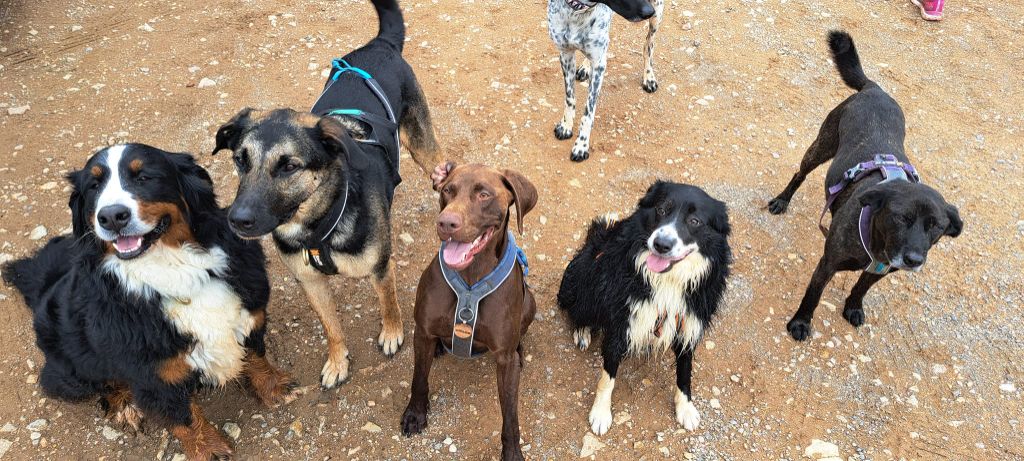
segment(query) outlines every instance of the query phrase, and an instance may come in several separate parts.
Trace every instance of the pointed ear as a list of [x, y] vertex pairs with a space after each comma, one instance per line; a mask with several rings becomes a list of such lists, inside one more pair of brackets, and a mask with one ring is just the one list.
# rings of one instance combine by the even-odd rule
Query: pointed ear
[[957, 208], [952, 205], [947, 205], [946, 209], [950, 222], [943, 234], [954, 238], [959, 236], [962, 231], [963, 223], [961, 219]]
[[175, 166], [179, 174], [179, 183], [183, 197], [191, 212], [195, 212], [199, 210], [216, 210], [217, 208], [212, 179], [207, 171], [196, 163], [192, 155], [185, 153], [167, 153], [168, 158]]
[[533, 209], [538, 200], [538, 193], [534, 185], [523, 175], [515, 171], [506, 169], [502, 171], [503, 180], [507, 188], [511, 190], [517, 213], [517, 226], [519, 234], [523, 235], [523, 218], [529, 211]]
[[252, 121], [250, 116], [253, 111], [253, 108], [244, 108], [219, 128], [215, 137], [215, 146], [211, 154], [212, 155], [223, 149], [229, 149], [233, 151], [236, 149], [243, 133], [252, 126]]
[[650, 208], [655, 206], [663, 194], [663, 190], [667, 182], [658, 179], [655, 183], [650, 186], [645, 194], [638, 203], [638, 208]]
[[364, 169], [368, 167], [367, 161], [358, 145], [350, 136], [347, 129], [339, 122], [331, 117], [321, 117], [316, 126], [316, 130], [320, 141], [324, 146], [328, 153], [334, 156], [342, 158], [348, 163], [351, 168], [358, 169]]
[[886, 204], [890, 197], [891, 192], [887, 190], [875, 187], [868, 190], [860, 196], [858, 200], [861, 207], [870, 206], [872, 210], [881, 210]]
[[83, 170], [69, 172], [65, 178], [72, 186], [72, 192], [68, 204], [72, 214], [72, 224], [73, 234], [75, 238], [80, 238], [88, 232], [90, 228], [89, 223], [90, 217], [85, 215], [86, 211], [85, 200], [84, 194], [81, 191], [83, 179], [83, 175], [88, 174]]

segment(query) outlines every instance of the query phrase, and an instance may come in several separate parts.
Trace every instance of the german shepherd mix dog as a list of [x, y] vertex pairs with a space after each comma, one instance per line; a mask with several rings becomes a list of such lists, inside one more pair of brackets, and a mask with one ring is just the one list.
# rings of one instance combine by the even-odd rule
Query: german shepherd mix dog
[[281, 257], [305, 291], [324, 328], [328, 343], [328, 358], [322, 370], [321, 386], [331, 389], [349, 378], [349, 355], [327, 277], [339, 272], [350, 277], [370, 277], [380, 302], [383, 326], [377, 341], [386, 356], [393, 356], [403, 343], [402, 319], [396, 295], [395, 269], [391, 257], [390, 212], [394, 190], [400, 181], [398, 127], [415, 160], [426, 173], [436, 164], [437, 146], [425, 98], [411, 68], [401, 55], [405, 32], [402, 15], [395, 0], [373, 0], [379, 19], [379, 34], [364, 46], [335, 61], [335, 68], [312, 113], [283, 109], [268, 111], [244, 109], [217, 130], [215, 151], [231, 149], [240, 180], [236, 199], [230, 210], [229, 221], [234, 231], [244, 238], [258, 238], [271, 232]]
[[[498, 394], [502, 415], [502, 460], [522, 460], [518, 414], [518, 389], [523, 360], [521, 341], [536, 314], [536, 302], [525, 282], [525, 257], [521, 258], [509, 231], [510, 207], [516, 205], [519, 234], [523, 232], [523, 217], [537, 204], [538, 194], [534, 185], [521, 174], [511, 170], [499, 170], [480, 164], [458, 166], [448, 163], [435, 168], [434, 187], [440, 194], [440, 212], [437, 222], [437, 235], [444, 244], [443, 251], [436, 255], [421, 276], [417, 290], [415, 314], [416, 327], [414, 340], [415, 364], [410, 400], [402, 418], [402, 432], [408, 436], [425, 430], [429, 408], [429, 376], [435, 354], [448, 349], [463, 357], [490, 351], [497, 364]], [[463, 298], [478, 290], [489, 291], [478, 303], [478, 319], [457, 325], [470, 331], [458, 330], [454, 322], [457, 310], [462, 316]], [[453, 283], [461, 283], [447, 278], [441, 265], [443, 257], [446, 270], [457, 273], [466, 289], [457, 295]], [[464, 339], [461, 350], [454, 347], [455, 335]]]
[[695, 186], [658, 181], [650, 187], [633, 214], [621, 222], [610, 217], [597, 218], [591, 224], [585, 243], [567, 267], [557, 297], [558, 304], [568, 315], [575, 343], [582, 350], [588, 349], [593, 334], [603, 332], [601, 348], [603, 369], [589, 417], [592, 431], [597, 435], [606, 434], [612, 423], [611, 398], [620, 361], [627, 355], [646, 355], [671, 349], [676, 355], [675, 417], [686, 430], [695, 430], [701, 420], [691, 393], [692, 360], [696, 346], [705, 331], [709, 328], [723, 296], [732, 258], [728, 240], [730, 229], [726, 206]]
[[810, 173], [821, 164], [833, 159], [826, 176], [827, 209], [832, 211], [832, 222], [826, 233], [825, 247], [799, 308], [786, 327], [794, 339], [802, 341], [809, 337], [811, 320], [825, 287], [837, 271], [864, 270], [846, 300], [842, 316], [854, 327], [862, 326], [865, 318], [862, 302], [867, 291], [887, 274], [900, 269], [918, 271], [923, 267], [928, 251], [942, 236], [957, 237], [963, 225], [956, 207], [946, 202], [939, 192], [920, 182], [904, 151], [905, 123], [903, 112], [897, 102], [864, 74], [852, 39], [846, 32], [834, 31], [829, 34], [829, 45], [841, 78], [850, 87], [858, 91], [828, 113], [817, 137], [806, 152], [799, 169], [782, 193], [770, 201], [768, 208], [772, 214], [784, 213], [795, 192]]
[[39, 381], [46, 395], [76, 402], [99, 394], [109, 420], [137, 431], [144, 416], [168, 425], [190, 459], [201, 460], [232, 455], [231, 443], [206, 419], [192, 395], [201, 384], [220, 386], [244, 376], [259, 399], [269, 407], [295, 398], [291, 377], [273, 367], [265, 356], [266, 306], [270, 290], [265, 268], [265, 257], [258, 243], [241, 240], [229, 230], [225, 212], [218, 207], [209, 175], [186, 154], [171, 153], [138, 143], [108, 147], [91, 156], [83, 169], [67, 175], [74, 189], [69, 202], [73, 218], [73, 235], [54, 238], [34, 256], [7, 264], [3, 269], [4, 281], [17, 287], [33, 313], [37, 344], [46, 357]]

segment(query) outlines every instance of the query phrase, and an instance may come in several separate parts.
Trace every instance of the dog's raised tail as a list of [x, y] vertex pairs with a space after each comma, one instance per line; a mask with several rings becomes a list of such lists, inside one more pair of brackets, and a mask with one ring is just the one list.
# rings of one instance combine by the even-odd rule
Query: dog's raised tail
[[865, 75], [862, 67], [852, 38], [846, 31], [834, 30], [829, 33], [829, 44], [834, 61], [842, 80], [850, 87], [858, 91], [862, 90], [866, 86], [872, 81]]
[[377, 37], [396, 47], [400, 51], [402, 50], [405, 37], [405, 29], [404, 20], [397, 0], [371, 0], [376, 10], [379, 21], [379, 28]]

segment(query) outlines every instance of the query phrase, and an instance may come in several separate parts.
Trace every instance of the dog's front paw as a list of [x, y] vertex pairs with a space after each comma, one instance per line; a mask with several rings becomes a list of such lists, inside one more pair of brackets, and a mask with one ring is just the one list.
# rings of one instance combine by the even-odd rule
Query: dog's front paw
[[589, 157], [589, 146], [578, 141], [572, 150], [571, 154], [570, 159], [575, 162], [581, 162], [587, 160]]
[[787, 209], [790, 201], [779, 198], [775, 198], [770, 201], [768, 205], [768, 209], [770, 213], [776, 215], [784, 213]]
[[390, 358], [394, 356], [401, 347], [404, 341], [404, 334], [400, 324], [397, 328], [389, 328], [385, 326], [381, 331], [377, 341], [378, 346], [380, 347], [384, 355]]
[[642, 83], [642, 87], [645, 92], [649, 93], [653, 93], [657, 91], [659, 87], [658, 82], [653, 79], [645, 79]]
[[789, 321], [787, 325], [787, 329], [790, 335], [797, 341], [804, 341], [808, 339], [810, 335], [811, 329], [809, 321], [795, 317]]
[[203, 427], [180, 435], [176, 433], [182, 445], [183, 450], [190, 461], [206, 461], [211, 459], [218, 460], [231, 460], [234, 454], [232, 445], [220, 430], [213, 426], [208, 422], [204, 422]]
[[854, 327], [859, 327], [863, 325], [865, 320], [865, 314], [863, 308], [859, 307], [852, 307], [846, 306], [842, 313], [843, 317]]
[[286, 405], [297, 399], [304, 391], [298, 387], [298, 383], [288, 374], [277, 370], [271, 370], [272, 372], [259, 377], [252, 375], [249, 376], [250, 383], [257, 397], [265, 406], [273, 408], [282, 405]]
[[589, 415], [589, 420], [593, 434], [600, 436], [608, 432], [613, 421], [610, 405], [610, 403], [603, 403], [599, 400], [594, 403]]
[[407, 407], [402, 417], [401, 428], [403, 435], [408, 436], [421, 433], [427, 427], [427, 408], [415, 405], [411, 402]]
[[573, 330], [573, 340], [576, 345], [581, 351], [585, 351], [588, 349], [591, 342], [591, 328], [589, 327], [576, 328], [578, 329]]
[[116, 410], [112, 409], [107, 413], [106, 417], [114, 424], [118, 426], [125, 432], [132, 434], [136, 434], [141, 430], [143, 419], [143, 415], [140, 409], [133, 403], [129, 403]]
[[573, 135], [572, 126], [564, 123], [560, 123], [555, 126], [554, 131], [555, 137], [560, 140], [565, 140], [571, 138]]
[[347, 351], [343, 353], [339, 359], [329, 358], [322, 369], [321, 376], [321, 384], [324, 389], [330, 389], [338, 386], [349, 380], [349, 367], [350, 361]]
[[581, 82], [588, 81], [591, 75], [591, 70], [589, 64], [579, 65], [575, 77], [577, 81]]
[[690, 400], [686, 396], [685, 394], [677, 390], [675, 400], [675, 411], [676, 421], [688, 431], [692, 431], [696, 430], [700, 422], [700, 413]]

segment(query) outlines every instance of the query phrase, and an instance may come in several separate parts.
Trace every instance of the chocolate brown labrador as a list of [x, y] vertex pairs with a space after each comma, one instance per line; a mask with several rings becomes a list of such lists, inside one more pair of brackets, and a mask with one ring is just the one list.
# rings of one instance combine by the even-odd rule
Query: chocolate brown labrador
[[[445, 263], [454, 270], [471, 286], [494, 270], [506, 248], [511, 206], [516, 205], [518, 230], [522, 234], [522, 218], [538, 203], [537, 189], [520, 173], [510, 170], [501, 170], [478, 164], [458, 166], [450, 162], [438, 166], [432, 176], [434, 187], [440, 194], [440, 212], [437, 223], [437, 234], [440, 240], [448, 242], [444, 254]], [[473, 346], [473, 353], [490, 352], [497, 365], [498, 396], [502, 414], [502, 460], [522, 460], [518, 418], [518, 390], [523, 358], [521, 341], [534, 317], [536, 310], [534, 297], [525, 284], [523, 271], [520, 267], [512, 272], [496, 290], [480, 302]], [[402, 418], [402, 432], [408, 436], [422, 432], [426, 426], [429, 407], [429, 375], [434, 358], [452, 345], [453, 325], [457, 297], [442, 275], [439, 258], [435, 256], [421, 276], [416, 294], [414, 343], [415, 361], [410, 401]]]

